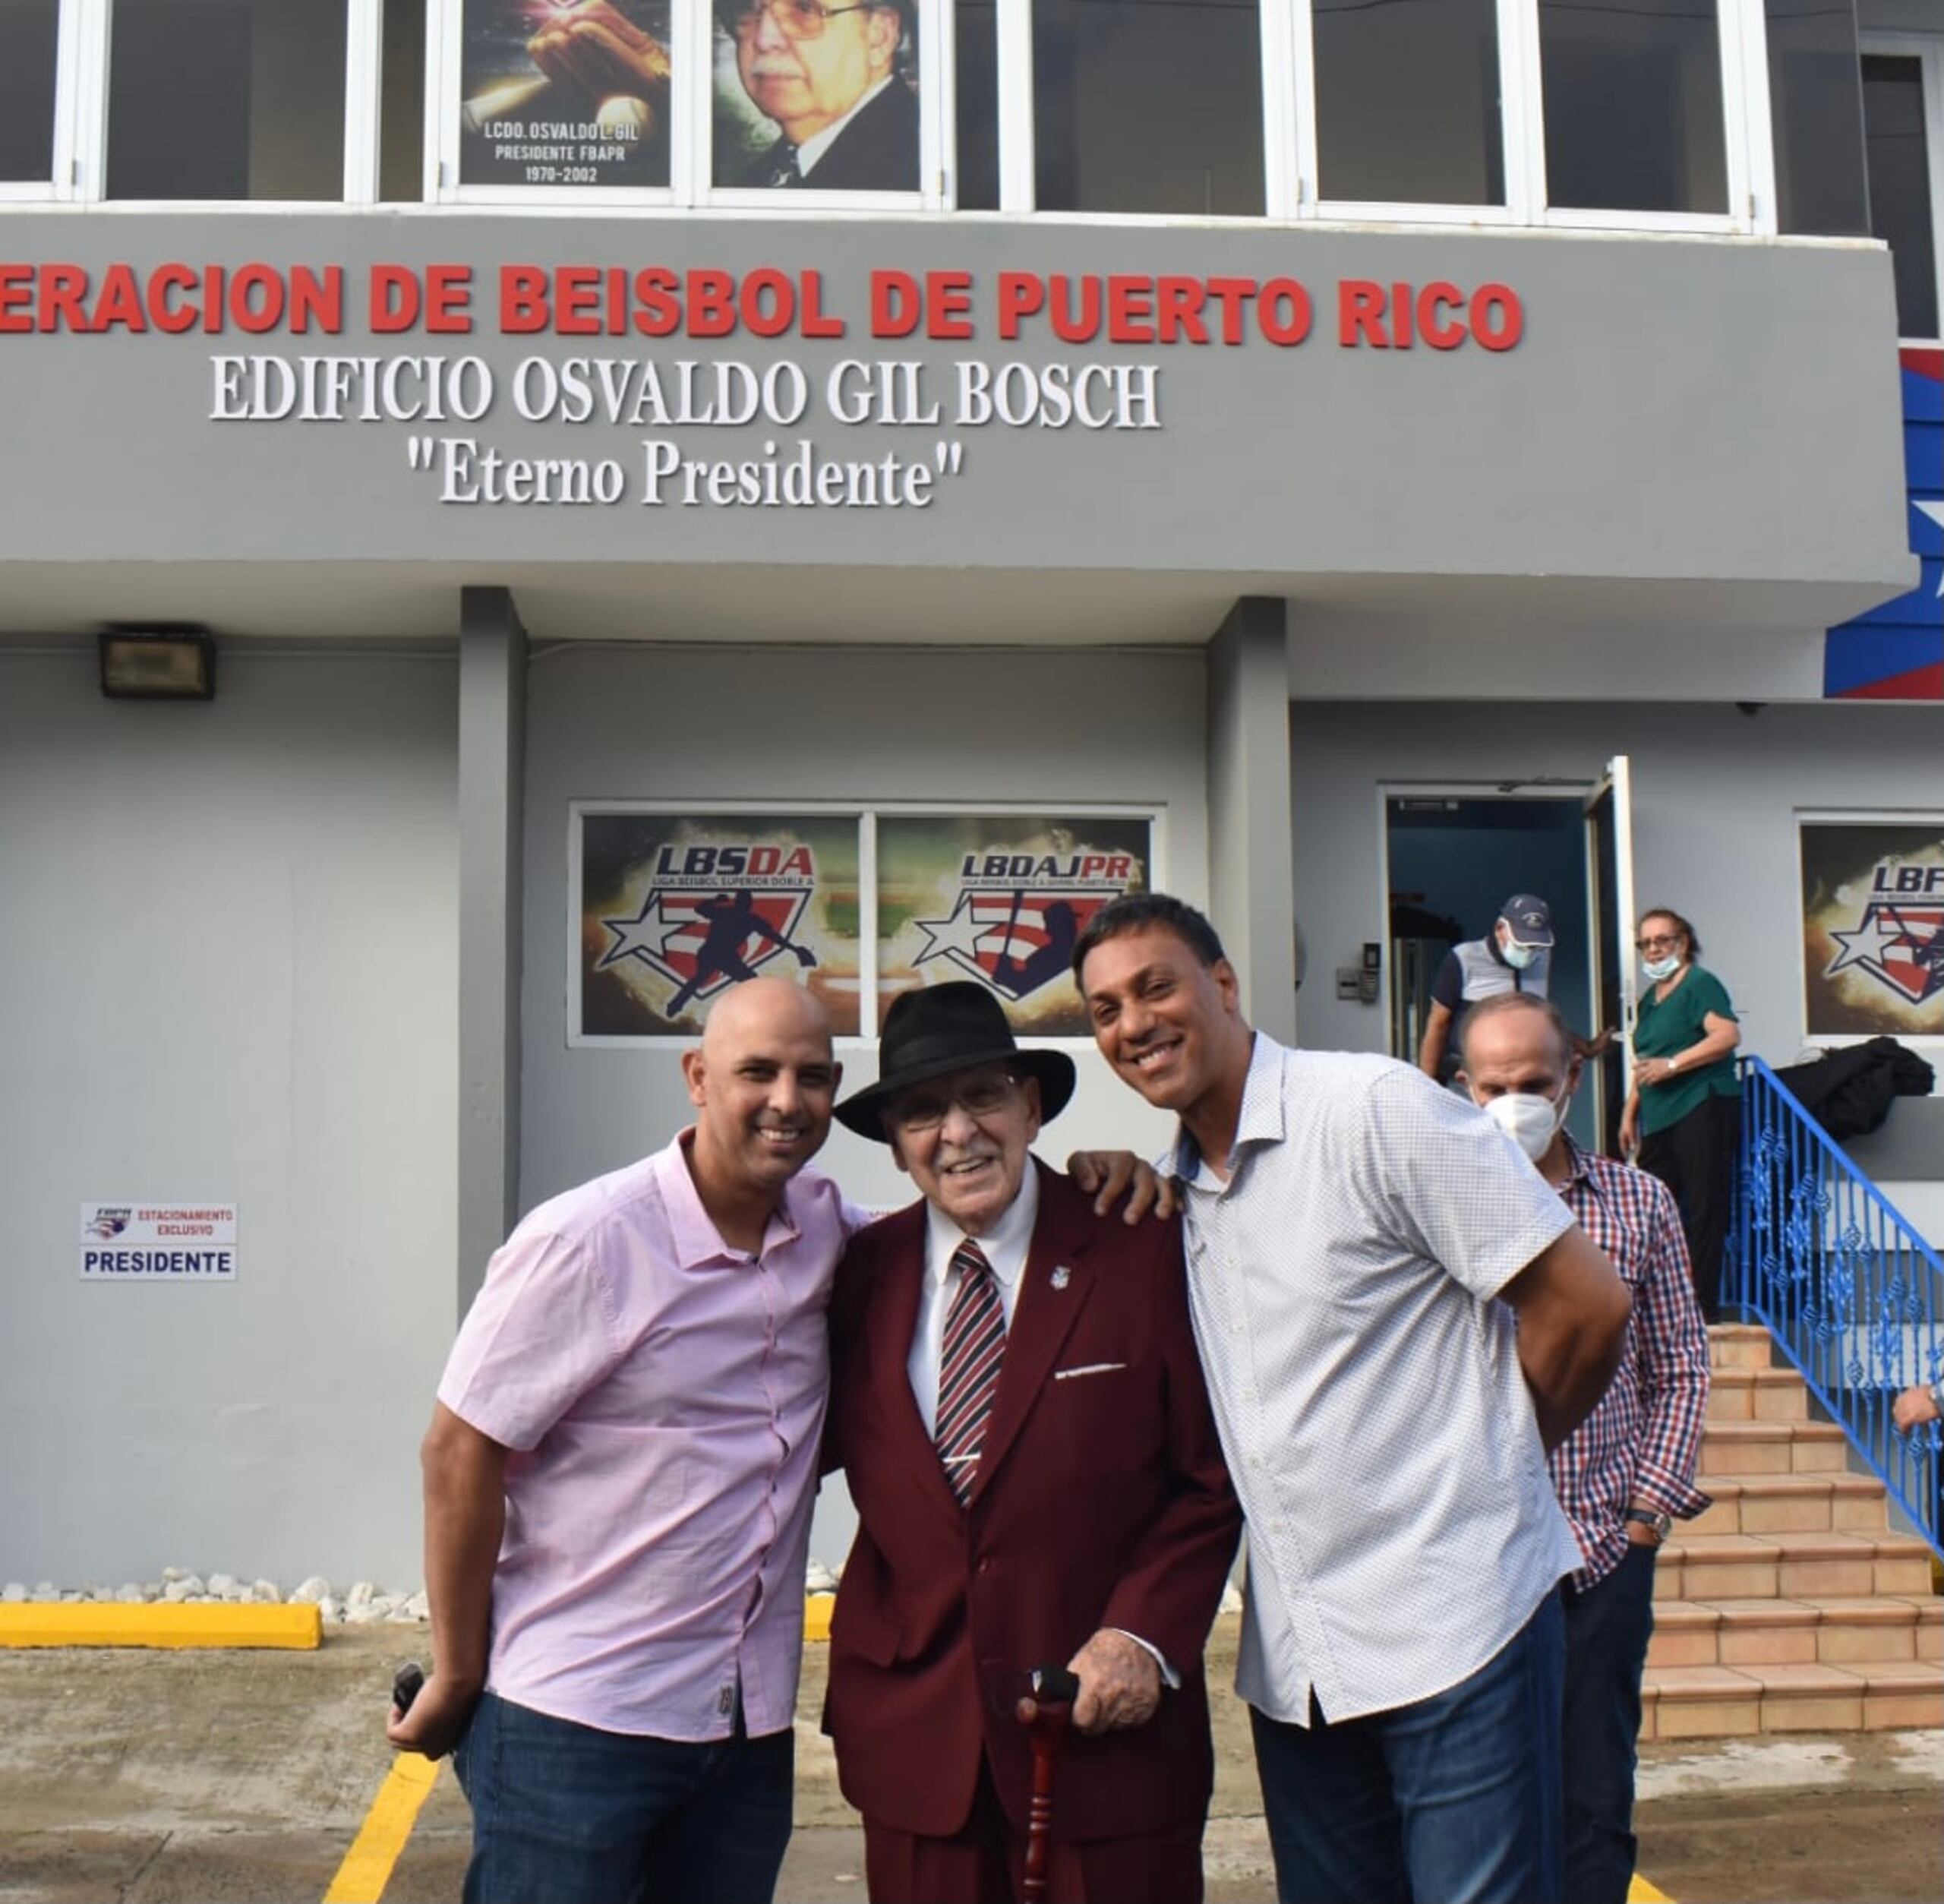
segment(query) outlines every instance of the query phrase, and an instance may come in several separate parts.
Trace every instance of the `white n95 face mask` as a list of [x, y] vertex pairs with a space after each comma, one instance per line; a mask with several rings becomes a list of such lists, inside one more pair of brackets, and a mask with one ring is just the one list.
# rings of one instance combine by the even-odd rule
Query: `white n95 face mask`
[[1488, 1117], [1535, 1164], [1550, 1146], [1564, 1115], [1564, 1102], [1524, 1093], [1507, 1093], [1488, 1101], [1482, 1107]]

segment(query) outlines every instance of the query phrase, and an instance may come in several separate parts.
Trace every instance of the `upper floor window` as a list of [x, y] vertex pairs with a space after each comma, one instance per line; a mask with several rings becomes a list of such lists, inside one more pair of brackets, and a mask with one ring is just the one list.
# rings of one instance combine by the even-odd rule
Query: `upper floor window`
[[1862, 98], [1856, 20], [1853, 8], [1827, 0], [1766, 0], [1770, 114], [1773, 134], [1778, 229], [1783, 232], [1837, 235], [1867, 235], [1870, 229], [1866, 177]]
[[1538, 0], [1548, 201], [1557, 207], [1656, 213], [1725, 214], [1728, 210], [1720, 21], [1716, 0]]
[[1863, 97], [1868, 150], [1870, 208], [1872, 229], [1890, 246], [1895, 286], [1899, 333], [1902, 337], [1929, 339], [1940, 335], [1933, 170], [1936, 161], [1938, 129], [1932, 104], [1942, 44], [1905, 53], [1869, 55], [1863, 61]]
[[1399, 0], [1375, 8], [1367, 0], [1312, 0], [1319, 195], [1323, 200], [1488, 206], [1505, 203], [1497, 0]]
[[1045, 210], [1258, 216], [1264, 210], [1261, 18], [1257, 0], [1033, 0], [1034, 129], [1037, 207]]
[[46, 182], [52, 178], [60, 0], [0, 0], [0, 182]]
[[344, 5], [292, 5], [288, 0], [112, 0], [107, 120], [107, 195], [118, 199], [301, 201], [338, 198], [343, 194], [347, 16]]
[[[1845, 0], [0, 0], [0, 199], [546, 201], [1212, 216], [1371, 217], [1840, 234], [1864, 229], [1868, 201], [1854, 9]], [[1885, 202], [1908, 190], [1888, 155]]]

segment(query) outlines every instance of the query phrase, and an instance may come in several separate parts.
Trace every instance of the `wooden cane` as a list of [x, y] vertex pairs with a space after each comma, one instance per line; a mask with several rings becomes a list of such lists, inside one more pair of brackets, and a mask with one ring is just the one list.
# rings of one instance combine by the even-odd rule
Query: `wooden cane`
[[1021, 1896], [1022, 1904], [1043, 1904], [1046, 1894], [1050, 1857], [1054, 1774], [1056, 1760], [1080, 1685], [1077, 1676], [1062, 1666], [1036, 1668], [1029, 1675], [1034, 1713], [1030, 1722], [1033, 1770]]

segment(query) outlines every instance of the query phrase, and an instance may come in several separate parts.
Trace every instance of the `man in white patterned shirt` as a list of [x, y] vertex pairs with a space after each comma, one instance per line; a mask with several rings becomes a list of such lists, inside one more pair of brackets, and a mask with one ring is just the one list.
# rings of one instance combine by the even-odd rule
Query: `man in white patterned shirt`
[[1365, 1054], [1295, 1053], [1253, 1031], [1241, 1016], [1237, 977], [1206, 918], [1165, 895], [1135, 895], [1098, 913], [1076, 946], [1075, 970], [1100, 1050], [1126, 1083], [1181, 1120], [1170, 1167], [1185, 1192], [1191, 1316], [1220, 1431], [1250, 1536], [1248, 1592], [1237, 1688], [1249, 1703], [1279, 1889], [1285, 1904], [1435, 1898], [1441, 1904], [1545, 1904], [1561, 1893], [1560, 1729], [1564, 1628], [1557, 1582], [1581, 1563], [1545, 1460], [1598, 1400], [1619, 1359], [1630, 1305], [1624, 1286], [1557, 1197], [1475, 1109], [1403, 1063]]
[[1538, 997], [1508, 993], [1475, 1004], [1461, 1026], [1461, 1083], [1530, 1158], [1589, 1235], [1614, 1263], [1635, 1298], [1621, 1368], [1595, 1410], [1551, 1456], [1549, 1468], [1584, 1558], [1565, 1590], [1566, 1656], [1563, 1733], [1565, 1894], [1576, 1904], [1625, 1904], [1637, 1852], [1631, 1827], [1643, 1675], [1652, 1628], [1655, 1554], [1675, 1517], [1692, 1517], [1710, 1504], [1694, 1483], [1709, 1389], [1708, 1337], [1692, 1284], [1680, 1211], [1667, 1187], [1645, 1171], [1580, 1150], [1563, 1126], [1582, 1068], [1557, 1009]]

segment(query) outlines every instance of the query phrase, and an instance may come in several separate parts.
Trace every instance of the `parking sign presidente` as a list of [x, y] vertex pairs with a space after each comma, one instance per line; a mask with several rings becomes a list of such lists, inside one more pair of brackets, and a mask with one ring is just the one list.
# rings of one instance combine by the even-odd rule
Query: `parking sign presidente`
[[80, 1222], [80, 1274], [82, 1280], [151, 1283], [233, 1281], [237, 1275], [235, 1205], [190, 1201], [166, 1203], [123, 1199], [82, 1203]]

